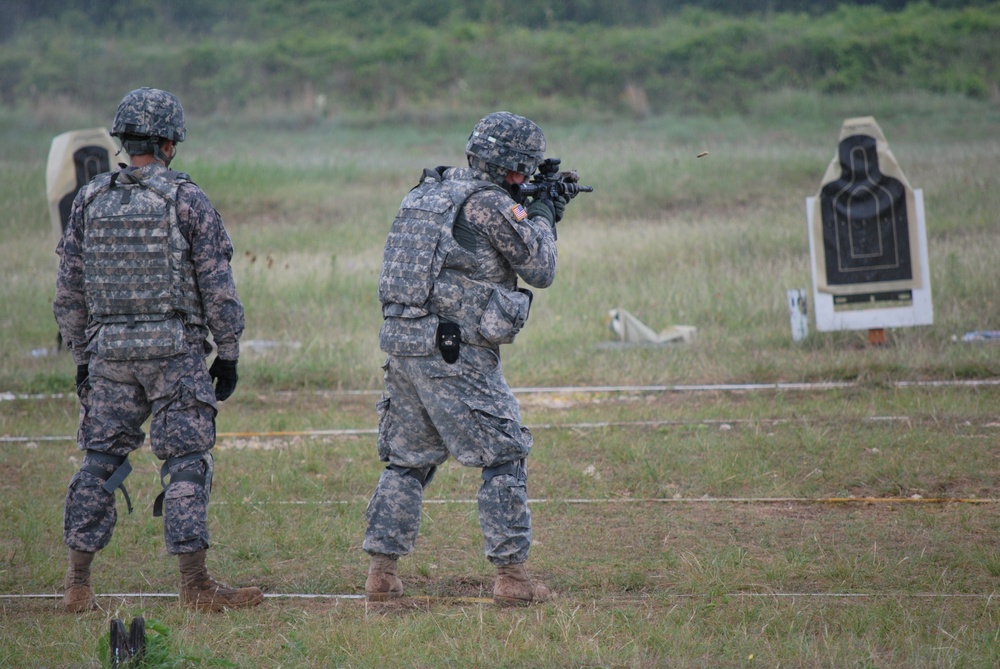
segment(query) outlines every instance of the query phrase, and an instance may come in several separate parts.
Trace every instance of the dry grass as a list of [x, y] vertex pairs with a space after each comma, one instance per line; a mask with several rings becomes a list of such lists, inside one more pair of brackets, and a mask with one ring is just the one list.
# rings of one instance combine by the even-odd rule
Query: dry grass
[[[465, 127], [388, 128], [325, 123], [298, 129], [205, 121], [180, 155], [225, 216], [239, 254], [234, 266], [248, 313], [247, 342], [239, 389], [219, 414], [218, 479], [212, 507], [212, 569], [232, 583], [257, 582], [273, 597], [260, 609], [207, 617], [182, 610], [171, 599], [102, 597], [105, 611], [79, 617], [60, 614], [58, 599], [0, 598], [0, 666], [97, 666], [96, 645], [110, 618], [142, 613], [167, 625], [178, 666], [372, 667], [376, 666], [733, 667], [990, 667], [1000, 663], [995, 590], [1000, 574], [996, 386], [906, 386], [900, 381], [994, 378], [998, 368], [994, 346], [954, 344], [951, 336], [994, 326], [998, 264], [994, 225], [1000, 194], [987, 177], [999, 154], [997, 110], [965, 101], [887, 100], [874, 112], [912, 183], [925, 189], [936, 320], [932, 327], [889, 332], [888, 347], [869, 347], [863, 333], [812, 334], [801, 346], [791, 343], [784, 290], [810, 285], [803, 209], [833, 151], [841, 118], [870, 110], [870, 100], [798, 100], [777, 97], [755, 103], [757, 112], [738, 118], [665, 118], [547, 127], [554, 152], [598, 189], [574, 202], [560, 230], [560, 277], [536, 298], [531, 325], [504, 355], [512, 386], [849, 381], [844, 389], [815, 391], [524, 394], [522, 408], [537, 437], [530, 477], [536, 535], [530, 568], [561, 593], [555, 604], [503, 611], [479, 600], [491, 589], [473, 504], [479, 473], [454, 465], [443, 467], [431, 487], [418, 549], [401, 566], [411, 599], [390, 607], [373, 607], [358, 599], [365, 577], [364, 509], [381, 467], [374, 454], [374, 395], [315, 391], [378, 391], [380, 379], [375, 286], [380, 248], [397, 202], [424, 166], [458, 162]], [[60, 511], [66, 483], [80, 462], [71, 441], [39, 438], [74, 435], [78, 412], [66, 355], [31, 356], [55, 338], [50, 310], [55, 248], [40, 186], [45, 152], [60, 115], [45, 121], [0, 117], [4, 135], [2, 249], [0, 391], [68, 393], [58, 398], [0, 401], [0, 436], [35, 438], [0, 443], [0, 595], [59, 594], [64, 566]], [[148, 512], [159, 487], [158, 464], [146, 448], [135, 456], [129, 484], [138, 512], [121, 520], [112, 545], [99, 556], [94, 577], [99, 592], [176, 592], [176, 566], [163, 554], [161, 525]], [[676, 323], [698, 326], [697, 340], [683, 347], [608, 347], [607, 310], [621, 305], [657, 329]], [[838, 498], [852, 496], [905, 498], [892, 503], [720, 502], [713, 498]], [[944, 504], [913, 500], [914, 496], [985, 501]], [[310, 437], [308, 430], [349, 430], [359, 434]], [[332, 595], [315, 600], [282, 596], [302, 592]], [[796, 115], [802, 105], [820, 114]]]
[[[997, 661], [995, 588], [1000, 572], [996, 430], [993, 387], [860, 388], [790, 393], [580, 393], [524, 396], [525, 415], [537, 438], [529, 472], [535, 535], [530, 568], [560, 593], [555, 603], [526, 610], [498, 610], [489, 602], [492, 574], [482, 555], [474, 498], [478, 474], [449, 462], [428, 490], [421, 540], [400, 566], [409, 597], [391, 606], [366, 605], [360, 598], [367, 564], [360, 547], [365, 503], [379, 473], [372, 436], [224, 435], [218, 447], [211, 566], [232, 583], [258, 583], [272, 597], [259, 609], [216, 616], [190, 614], [168, 599], [102, 598], [103, 612], [77, 617], [60, 614], [57, 600], [0, 599], [0, 662], [22, 666], [94, 666], [96, 642], [110, 617], [143, 614], [169, 626], [173, 651], [206, 662], [296, 667], [384, 665], [387, 655], [404, 666], [534, 666], [683, 667], [782, 666], [989, 666]], [[70, 443], [0, 444], [4, 507], [0, 591], [6, 594], [59, 593], [63, 566], [58, 507], [76, 455]], [[147, 512], [158, 487], [156, 460], [144, 449], [129, 483], [138, 512], [121, 520], [112, 545], [98, 557], [94, 578], [98, 592], [176, 593], [176, 567], [163, 553], [159, 525]], [[370, 396], [305, 393], [251, 396], [229, 401], [220, 430], [375, 428]], [[71, 429], [70, 399], [13, 402], [6, 413], [37, 435]], [[821, 501], [850, 495], [902, 498], [889, 503]], [[913, 496], [977, 499], [984, 503], [920, 503]], [[317, 593], [327, 598], [299, 599], [295, 593]]]

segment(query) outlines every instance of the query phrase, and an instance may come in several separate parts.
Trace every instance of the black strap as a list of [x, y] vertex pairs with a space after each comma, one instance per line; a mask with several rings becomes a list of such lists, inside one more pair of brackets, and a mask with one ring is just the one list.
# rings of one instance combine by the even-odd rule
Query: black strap
[[[158, 517], [162, 516], [163, 505], [167, 486], [175, 482], [190, 481], [205, 487], [206, 481], [205, 471], [197, 472], [193, 470], [184, 470], [172, 473], [170, 471], [170, 467], [194, 460], [201, 460], [205, 457], [203, 453], [197, 453], [188, 455], [168, 458], [161, 467], [160, 473], [163, 490], [155, 499], [153, 509], [153, 516]], [[165, 484], [165, 478], [170, 475], [170, 482]]]
[[390, 464], [386, 468], [404, 476], [409, 476], [415, 479], [421, 484], [422, 488], [426, 488], [432, 479], [438, 467], [432, 466], [425, 469], [413, 468], [409, 468], [397, 465]]
[[482, 477], [484, 481], [488, 481], [497, 476], [508, 475], [514, 476], [517, 479], [521, 479], [525, 474], [525, 466], [526, 464], [524, 459], [512, 461], [491, 467], [483, 468]]
[[[133, 469], [126, 456], [120, 456], [108, 453], [88, 450], [85, 459], [85, 464], [80, 469], [104, 481], [102, 488], [112, 496], [117, 488], [121, 490], [126, 501], [129, 515], [133, 512], [133, 507], [127, 490], [124, 485], [124, 481]], [[90, 463], [109, 464], [115, 467], [114, 471], [110, 474], [102, 467], [97, 464], [86, 464]]]

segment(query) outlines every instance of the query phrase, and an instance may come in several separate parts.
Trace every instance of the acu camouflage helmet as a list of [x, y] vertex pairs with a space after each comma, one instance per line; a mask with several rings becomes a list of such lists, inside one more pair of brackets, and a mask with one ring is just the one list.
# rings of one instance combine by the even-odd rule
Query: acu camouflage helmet
[[156, 138], [178, 142], [184, 141], [186, 134], [184, 114], [181, 104], [176, 96], [166, 91], [153, 88], [143, 87], [130, 92], [122, 99], [116, 112], [110, 134], [120, 138], [125, 135]]
[[508, 171], [517, 172], [528, 176], [532, 175], [543, 158], [546, 147], [545, 137], [540, 127], [527, 118], [505, 111], [492, 113], [480, 120], [473, 129], [466, 146], [466, 152], [471, 166], [484, 171], [501, 180]]

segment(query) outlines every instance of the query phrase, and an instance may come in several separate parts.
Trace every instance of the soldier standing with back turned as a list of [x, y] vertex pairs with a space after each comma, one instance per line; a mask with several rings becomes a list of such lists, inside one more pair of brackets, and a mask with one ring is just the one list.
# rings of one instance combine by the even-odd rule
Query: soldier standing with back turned
[[[64, 605], [69, 612], [97, 609], [89, 572], [95, 554], [109, 543], [116, 523], [115, 491], [121, 487], [131, 513], [131, 502], [122, 482], [131, 470], [127, 457], [144, 443], [143, 422], [151, 416], [150, 437], [153, 453], [164, 462], [160, 475], [165, 489], [154, 505], [154, 515], [163, 515], [167, 553], [178, 556], [181, 579], [180, 598], [183, 605], [206, 611], [258, 605], [264, 598], [258, 587], [233, 589], [211, 578], [204, 563], [208, 547], [207, 508], [212, 479], [217, 402], [227, 399], [236, 387], [239, 340], [244, 328], [244, 311], [236, 291], [230, 264], [234, 249], [221, 218], [203, 192], [187, 175], [168, 169], [178, 143], [186, 138], [183, 109], [175, 96], [159, 89], [143, 88], [128, 92], [117, 109], [111, 131], [131, 158], [131, 166], [95, 177], [74, 199], [69, 225], [56, 250], [60, 257], [54, 305], [55, 320], [77, 366], [76, 383], [81, 406], [77, 447], [86, 452], [81, 469], [70, 482], [65, 503], [64, 540], [70, 551]], [[217, 356], [210, 369], [205, 360], [209, 332], [217, 345]]]
[[547, 148], [542, 130], [532, 121], [508, 112], [495, 112], [478, 121], [465, 147], [469, 166], [426, 170], [418, 185], [404, 198], [386, 242], [378, 290], [384, 318], [379, 347], [389, 355], [384, 365], [385, 391], [377, 406], [379, 417], [378, 455], [387, 464], [367, 509], [367, 528], [363, 549], [372, 557], [365, 588], [368, 599], [378, 601], [403, 595], [403, 584], [397, 574], [397, 560], [412, 551], [419, 531], [423, 493], [437, 468], [451, 455], [463, 465], [483, 470], [477, 505], [487, 560], [497, 567], [493, 596], [500, 604], [527, 604], [551, 598], [548, 587], [529, 578], [524, 566], [531, 546], [531, 520], [528, 506], [526, 461], [533, 437], [521, 421], [518, 404], [502, 374], [499, 346], [512, 341], [526, 321], [533, 293], [517, 285], [519, 277], [532, 286], [546, 288], [554, 281], [557, 258], [554, 231], [568, 198], [537, 199], [526, 206], [512, 199], [511, 192], [535, 172]]

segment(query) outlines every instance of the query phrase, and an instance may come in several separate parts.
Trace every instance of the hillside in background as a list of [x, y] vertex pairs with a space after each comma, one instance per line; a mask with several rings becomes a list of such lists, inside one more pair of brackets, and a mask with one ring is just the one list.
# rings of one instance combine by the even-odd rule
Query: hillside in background
[[782, 89], [807, 89], [830, 93], [929, 91], [1000, 101], [1000, 2], [904, 2], [900, 0], [840, 5], [812, 0], [711, 0], [696, 8], [668, 0], [624, 0], [614, 3], [580, 0], [544, 4], [442, 0], [304, 1], [248, 0], [234, 4], [215, 1], [102, 3], [40, 0], [32, 4], [0, 0], [0, 105], [10, 108], [28, 107], [52, 100], [99, 110], [115, 106], [123, 91], [145, 84], [173, 90], [194, 114], [262, 112], [318, 116], [361, 114], [389, 117], [420, 111], [443, 114], [470, 106], [491, 107], [517, 104], [543, 116], [561, 113], [654, 115], [667, 112], [727, 113], [743, 111], [755, 94]]

